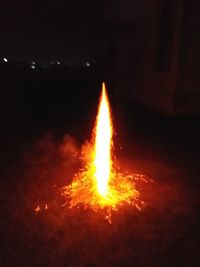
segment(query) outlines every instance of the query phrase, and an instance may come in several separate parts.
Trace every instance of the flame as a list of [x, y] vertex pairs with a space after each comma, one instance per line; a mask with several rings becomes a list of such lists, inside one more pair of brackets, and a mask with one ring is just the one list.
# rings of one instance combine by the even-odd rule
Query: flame
[[105, 83], [103, 83], [102, 90], [97, 118], [97, 121], [95, 131], [95, 157], [94, 161], [95, 169], [95, 176], [97, 184], [98, 191], [101, 196], [105, 196], [108, 192], [109, 180], [112, 169], [112, 160], [111, 156], [112, 144], [113, 128], [112, 126], [110, 110], [108, 98], [106, 91]]
[[135, 181], [139, 179], [139, 175], [135, 174], [131, 175], [126, 172], [121, 172], [114, 159], [113, 150], [114, 146], [113, 137], [113, 127], [108, 96], [106, 90], [105, 84], [103, 82], [98, 111], [98, 112], [94, 128], [91, 141], [85, 144], [82, 149], [82, 161], [84, 166], [74, 177], [72, 183], [64, 187], [62, 195], [64, 196], [66, 201], [63, 206], [67, 205], [71, 208], [77, 206], [83, 205], [85, 208], [89, 208], [95, 211], [99, 210], [99, 209], [108, 211], [106, 217], [110, 222], [110, 214], [111, 210], [117, 210], [118, 206], [121, 206], [125, 204], [131, 205], [139, 209], [140, 209], [143, 203], [139, 198], [140, 194], [135, 187]]
[[41, 210], [39, 205], [37, 205], [36, 209], [35, 207], [35, 212], [40, 212]]

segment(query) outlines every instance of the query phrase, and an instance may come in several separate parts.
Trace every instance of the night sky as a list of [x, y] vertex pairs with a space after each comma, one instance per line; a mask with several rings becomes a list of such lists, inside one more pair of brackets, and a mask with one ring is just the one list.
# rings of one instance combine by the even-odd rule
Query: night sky
[[49, 1], [19, 1], [12, 0], [8, 1], [1, 1], [0, 8], [0, 34], [1, 38], [0, 47], [0, 56], [13, 57], [20, 60], [25, 60], [34, 58], [40, 60], [48, 60], [53, 58], [57, 58], [65, 60], [70, 60], [76, 58], [95, 58], [95, 56], [101, 54], [103, 49], [103, 40], [101, 30], [103, 11], [103, 6], [100, 1], [94, 1], [90, 0], [82, 1], [78, 0], [72, 1], [63, 1], [59, 0]]

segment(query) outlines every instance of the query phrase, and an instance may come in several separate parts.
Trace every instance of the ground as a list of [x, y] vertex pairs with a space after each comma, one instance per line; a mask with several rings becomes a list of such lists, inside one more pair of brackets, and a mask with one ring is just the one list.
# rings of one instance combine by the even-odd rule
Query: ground
[[[116, 153], [121, 164], [122, 168], [134, 173], [141, 173], [154, 180], [138, 186], [145, 206], [140, 211], [130, 206], [123, 207], [112, 214], [112, 224], [108, 223], [102, 212], [95, 212], [81, 208], [70, 209], [62, 206], [63, 199], [59, 197], [61, 187], [69, 182], [79, 164], [70, 155], [79, 148], [81, 143], [88, 138], [94, 115], [88, 116], [91, 102], [95, 97], [84, 103], [79, 102], [79, 110], [66, 107], [66, 112], [71, 111], [71, 117], [62, 115], [61, 119], [55, 122], [62, 110], [56, 113], [53, 119], [43, 124], [34, 119], [34, 126], [26, 119], [13, 125], [5, 124], [4, 134], [1, 140], [2, 151], [1, 158], [1, 167], [2, 171], [0, 176], [1, 190], [0, 198], [1, 202], [0, 237], [1, 242], [0, 259], [0, 266], [31, 266], [36, 267], [45, 266], [49, 267], [80, 266], [194, 266], [200, 266], [199, 252], [200, 236], [199, 226], [200, 222], [199, 151], [200, 145], [198, 127], [199, 118], [167, 118], [142, 109], [119, 99], [113, 99], [113, 114], [116, 132]], [[35, 207], [39, 204], [43, 207], [41, 212], [35, 212]], [[16, 124], [24, 125], [24, 129], [16, 130]], [[83, 116], [79, 119], [81, 107]], [[70, 139], [71, 147], [66, 145]], [[48, 210], [44, 208], [48, 202]], [[83, 111], [86, 103], [87, 110]], [[94, 105], [90, 108], [92, 113]]]

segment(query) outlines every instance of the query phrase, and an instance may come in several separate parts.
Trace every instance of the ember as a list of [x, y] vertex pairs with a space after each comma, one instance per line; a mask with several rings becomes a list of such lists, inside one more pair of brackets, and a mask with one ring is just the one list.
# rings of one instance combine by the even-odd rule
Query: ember
[[138, 178], [138, 175], [132, 175], [121, 172], [116, 162], [113, 151], [114, 146], [113, 139], [113, 135], [114, 129], [112, 123], [111, 112], [108, 97], [104, 83], [103, 82], [97, 117], [92, 135], [91, 141], [82, 148], [82, 159], [84, 163], [84, 168], [77, 173], [74, 178], [72, 183], [64, 188], [63, 196], [66, 197], [66, 201], [65, 205], [69, 205], [70, 208], [81, 205], [92, 210], [96, 211], [100, 209], [108, 211], [109, 215], [112, 210], [117, 210], [118, 207], [126, 204], [134, 206], [139, 209], [143, 203], [139, 198], [140, 194], [135, 187], [135, 182]]

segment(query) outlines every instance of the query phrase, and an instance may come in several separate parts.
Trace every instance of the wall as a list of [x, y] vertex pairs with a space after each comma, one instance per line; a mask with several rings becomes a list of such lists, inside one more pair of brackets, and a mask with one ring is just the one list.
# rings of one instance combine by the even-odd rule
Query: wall
[[104, 27], [105, 36], [108, 44], [106, 65], [110, 86], [114, 88], [116, 93], [125, 98], [128, 98], [154, 110], [171, 115], [181, 114], [196, 113], [200, 111], [200, 89], [199, 66], [196, 54], [199, 55], [200, 47], [199, 31], [200, 25], [197, 6], [198, 2], [194, 0], [190, 1], [176, 0], [154, 0], [150, 1], [146, 0], [111, 1], [106, 6], [106, 13]]

